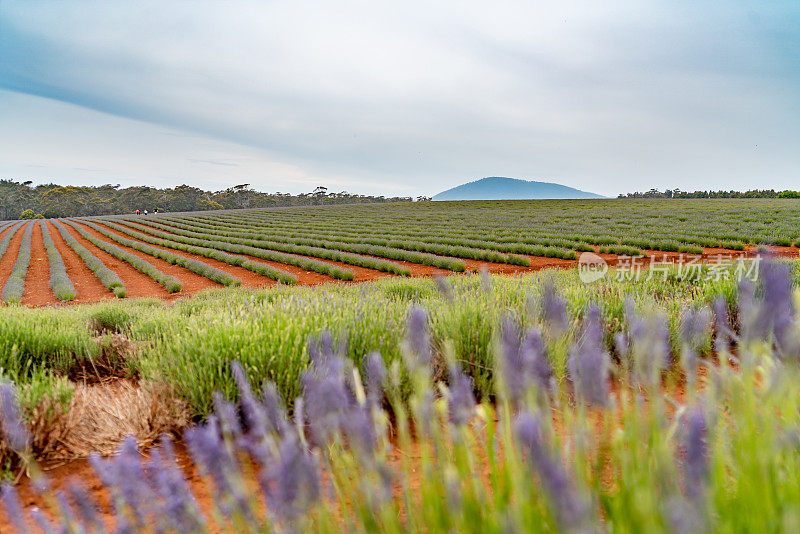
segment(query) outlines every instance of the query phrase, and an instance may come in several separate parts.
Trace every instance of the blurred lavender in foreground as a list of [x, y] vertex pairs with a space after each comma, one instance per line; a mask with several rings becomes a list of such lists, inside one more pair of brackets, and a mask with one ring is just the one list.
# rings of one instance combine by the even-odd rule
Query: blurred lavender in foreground
[[569, 376], [573, 383], [575, 394], [585, 405], [603, 407], [609, 404], [609, 356], [604, 347], [600, 311], [595, 305], [590, 305], [585, 315], [582, 338], [576, 348], [571, 349], [567, 365]]
[[3, 436], [7, 442], [10, 448], [19, 454], [23, 454], [26, 448], [30, 438], [29, 434], [20, 412], [19, 406], [16, 401], [14, 387], [8, 382], [4, 381], [0, 383], [0, 426], [3, 432]]
[[543, 321], [548, 332], [557, 337], [563, 334], [566, 330], [568, 326], [567, 303], [559, 293], [552, 280], [546, 280], [542, 286], [541, 305], [541, 312]]
[[550, 450], [550, 445], [544, 436], [539, 419], [528, 413], [522, 413], [514, 420], [514, 429], [516, 437], [522, 450], [540, 479], [551, 504], [554, 509], [559, 528], [566, 532], [587, 532], [592, 531], [586, 527], [590, 522], [590, 505], [578, 492], [563, 466], [560, 458], [554, 456]]
[[432, 360], [430, 336], [428, 330], [428, 315], [424, 308], [414, 306], [408, 311], [406, 322], [406, 332], [404, 340], [404, 355], [406, 366], [412, 371], [419, 368], [428, 367]]
[[523, 403], [529, 390], [533, 388], [540, 392], [547, 393], [553, 388], [553, 372], [549, 361], [546, 356], [544, 345], [540, 331], [536, 328], [531, 328], [520, 342], [520, 330], [515, 320], [510, 316], [506, 316], [501, 323], [500, 338], [500, 349], [502, 357], [499, 363], [499, 369], [502, 380], [503, 392], [514, 406], [518, 406]]

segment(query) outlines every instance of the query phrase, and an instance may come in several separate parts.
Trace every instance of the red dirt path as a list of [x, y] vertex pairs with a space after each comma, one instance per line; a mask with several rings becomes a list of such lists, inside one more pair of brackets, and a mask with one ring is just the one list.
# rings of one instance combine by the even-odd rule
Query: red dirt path
[[20, 303], [24, 305], [36, 306], [53, 305], [60, 302], [53, 292], [49, 284], [49, 260], [44, 247], [41, 227], [38, 221], [34, 221], [33, 225], [30, 263], [26, 277], [25, 284], [25, 291]]

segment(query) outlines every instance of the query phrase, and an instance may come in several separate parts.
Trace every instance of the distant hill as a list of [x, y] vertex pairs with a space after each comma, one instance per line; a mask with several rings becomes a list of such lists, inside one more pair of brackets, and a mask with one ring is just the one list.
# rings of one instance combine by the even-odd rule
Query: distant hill
[[458, 200], [501, 200], [524, 199], [579, 199], [606, 198], [599, 195], [554, 183], [531, 181], [505, 177], [487, 177], [446, 190], [432, 197], [433, 201]]

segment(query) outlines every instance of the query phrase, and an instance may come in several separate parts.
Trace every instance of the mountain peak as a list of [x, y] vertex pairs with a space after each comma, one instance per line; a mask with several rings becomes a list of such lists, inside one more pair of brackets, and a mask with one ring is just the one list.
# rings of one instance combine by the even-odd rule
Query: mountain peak
[[434, 196], [432, 200], [501, 200], [524, 199], [576, 199], [605, 198], [600, 195], [583, 191], [559, 184], [548, 182], [530, 181], [506, 177], [486, 177], [481, 179], [460, 185], [442, 192]]

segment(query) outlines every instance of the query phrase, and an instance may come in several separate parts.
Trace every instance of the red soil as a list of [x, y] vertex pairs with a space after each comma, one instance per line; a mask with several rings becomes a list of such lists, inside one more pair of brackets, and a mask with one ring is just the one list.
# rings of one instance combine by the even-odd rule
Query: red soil
[[25, 292], [21, 301], [23, 305], [37, 306], [52, 305], [60, 302], [56, 297], [49, 284], [49, 260], [43, 242], [41, 225], [37, 221], [33, 223], [31, 253], [31, 257], [25, 283]]

